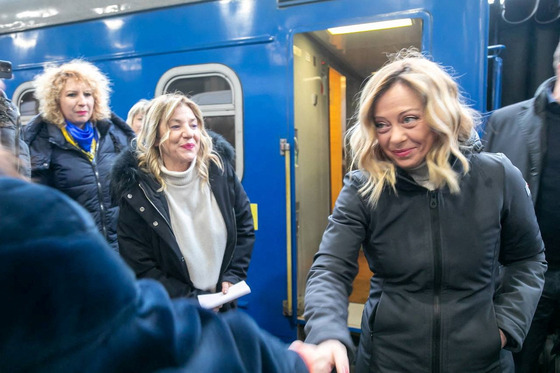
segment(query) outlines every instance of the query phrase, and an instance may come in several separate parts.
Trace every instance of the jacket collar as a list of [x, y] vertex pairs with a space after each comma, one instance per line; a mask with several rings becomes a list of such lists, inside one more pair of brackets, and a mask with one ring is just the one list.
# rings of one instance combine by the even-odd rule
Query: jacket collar
[[535, 113], [540, 116], [546, 109], [548, 102], [548, 94], [547, 94], [550, 89], [553, 89], [556, 82], [556, 77], [552, 77], [541, 84], [537, 89], [535, 94], [534, 107]]

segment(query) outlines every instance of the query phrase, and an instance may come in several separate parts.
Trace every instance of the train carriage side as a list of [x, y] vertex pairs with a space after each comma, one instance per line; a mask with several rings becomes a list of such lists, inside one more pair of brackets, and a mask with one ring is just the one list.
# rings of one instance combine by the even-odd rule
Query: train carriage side
[[[196, 96], [211, 127], [223, 133], [236, 146], [238, 174], [253, 204], [256, 227], [256, 241], [248, 277], [253, 293], [241, 299], [240, 304], [261, 326], [285, 340], [294, 340], [302, 311], [305, 278], [339, 189], [346, 162], [342, 135], [351, 122], [356, 96], [364, 79], [386, 60], [384, 53], [413, 45], [432, 54], [435, 60], [454, 69], [465, 92], [475, 108], [483, 110], [485, 100], [488, 0], [439, 2], [434, 0], [373, 1], [367, 0], [296, 1], [282, 0], [234, 0], [198, 2], [130, 13], [113, 13], [94, 19], [0, 34], [0, 58], [13, 61], [14, 79], [6, 81], [7, 91], [27, 116], [37, 110], [32, 97], [31, 81], [47, 62], [60, 62], [79, 57], [92, 61], [108, 75], [113, 83], [112, 107], [122, 118], [137, 100], [152, 97], [165, 91], [179, 89]], [[409, 26], [335, 35], [326, 30], [334, 27], [368, 24], [409, 19]], [[351, 313], [359, 310], [367, 291], [368, 268], [364, 268], [357, 278], [367, 287], [352, 294]], [[350, 327], [358, 332], [356, 320], [350, 320]]]

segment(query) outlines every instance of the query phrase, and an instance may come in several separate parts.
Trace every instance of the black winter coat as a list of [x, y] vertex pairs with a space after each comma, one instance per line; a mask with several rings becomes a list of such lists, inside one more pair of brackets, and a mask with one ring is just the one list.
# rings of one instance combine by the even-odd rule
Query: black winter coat
[[[446, 188], [430, 191], [417, 184], [402, 170], [398, 170], [396, 194], [389, 187], [384, 190], [376, 207], [372, 208], [358, 192], [365, 179], [360, 170], [347, 176], [310, 271], [305, 296], [306, 342], [318, 343], [328, 339], [339, 339], [351, 350], [353, 346], [346, 323], [348, 302], [353, 280], [358, 270], [357, 257], [362, 246], [372, 273], [369, 297], [365, 305], [362, 320], [362, 334], [356, 362], [356, 372], [473, 372], [507, 372], [506, 358], [512, 368], [511, 353], [501, 349], [500, 328], [508, 335], [508, 349], [519, 350], [528, 330], [543, 287], [546, 267], [544, 248], [528, 191], [520, 173], [505, 156], [485, 153], [467, 155], [471, 166], [469, 172], [460, 178], [460, 194], [453, 194]], [[502, 268], [503, 274], [501, 286], [497, 274]], [[455, 162], [455, 171], [461, 172], [460, 162]]]
[[113, 113], [110, 120], [102, 120], [93, 124], [100, 134], [95, 157], [92, 163], [78, 148], [66, 141], [60, 129], [53, 124], [46, 121], [39, 115], [32, 119], [30, 123], [24, 127], [23, 136], [29, 147], [31, 160], [31, 175], [34, 181], [50, 186], [63, 192], [75, 200], [91, 214], [99, 230], [113, 248], [118, 251], [116, 227], [118, 215], [118, 206], [112, 203], [109, 189], [110, 179], [109, 175], [117, 155], [123, 150], [128, 147], [135, 135], [131, 128], [121, 119]]
[[[193, 297], [206, 292], [194, 287], [190, 279], [186, 264], [171, 227], [167, 200], [163, 191], [157, 191], [161, 187], [152, 176], [139, 169], [135, 151], [131, 149], [121, 155], [115, 164], [111, 184], [113, 199], [120, 202], [120, 215], [118, 223], [118, 237], [121, 255], [135, 272], [138, 278], [154, 278], [164, 285], [171, 297]], [[209, 168], [210, 186], [224, 219], [227, 231], [227, 242], [219, 277], [216, 289], [221, 291], [221, 283], [227, 281], [234, 284], [246, 278], [255, 238], [252, 214], [248, 198], [232, 167], [233, 149], [221, 136], [212, 133], [214, 148], [223, 160], [224, 168], [223, 172], [212, 161]], [[226, 311], [231, 304], [221, 309]]]
[[542, 83], [538, 88], [533, 98], [501, 108], [493, 112], [486, 127], [483, 140], [486, 151], [504, 153], [521, 172], [531, 191], [533, 202], [536, 203], [538, 195], [543, 166], [543, 160], [546, 150], [546, 117], [547, 113], [546, 108], [548, 101], [547, 90], [553, 88], [556, 81], [556, 76]]

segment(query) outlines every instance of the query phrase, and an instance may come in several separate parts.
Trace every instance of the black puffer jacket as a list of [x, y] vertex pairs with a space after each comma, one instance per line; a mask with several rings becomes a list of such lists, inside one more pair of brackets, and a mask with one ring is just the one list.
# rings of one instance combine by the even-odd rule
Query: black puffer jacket
[[[163, 191], [158, 192], [160, 185], [148, 174], [139, 169], [135, 152], [132, 148], [119, 157], [114, 167], [111, 187], [114, 201], [120, 201], [120, 215], [118, 225], [118, 236], [121, 255], [135, 272], [138, 278], [152, 278], [162, 282], [171, 297], [192, 297], [205, 292], [194, 287], [190, 279], [186, 264], [171, 227], [167, 201]], [[214, 148], [224, 162], [224, 171], [220, 170], [215, 164], [211, 163], [209, 170], [210, 186], [224, 219], [227, 231], [226, 247], [218, 281], [217, 290], [221, 290], [221, 282], [226, 281], [236, 283], [246, 278], [254, 242], [254, 229], [252, 215], [248, 198], [232, 167], [233, 149], [225, 139], [217, 134], [212, 133]]]
[[[347, 175], [308, 277], [305, 300], [307, 342], [316, 343], [329, 339], [339, 339], [351, 350], [352, 343], [346, 323], [348, 302], [353, 280], [358, 270], [357, 257], [362, 246], [372, 272], [371, 287], [362, 318], [362, 332], [356, 365], [356, 372], [508, 372], [504, 357], [512, 364], [510, 351], [501, 350], [499, 328], [509, 335], [507, 349], [519, 350], [526, 335], [544, 283], [545, 262], [544, 249], [530, 197], [520, 173], [505, 156], [486, 153], [467, 154], [471, 168], [460, 180], [461, 193], [452, 195], [447, 188], [430, 191], [418, 185], [402, 170], [398, 170], [397, 195], [388, 187], [382, 194], [376, 207], [372, 209], [358, 191], [366, 179], [360, 170]], [[503, 280], [500, 288], [497, 273], [503, 264]], [[455, 162], [456, 171], [461, 172], [460, 162]]]
[[109, 184], [109, 175], [115, 159], [120, 152], [128, 147], [135, 135], [129, 126], [121, 119], [113, 114], [109, 120], [98, 121], [95, 125], [99, 133], [99, 143], [93, 163], [78, 149], [66, 141], [60, 129], [53, 124], [44, 120], [39, 114], [24, 128], [24, 139], [30, 148], [32, 178], [39, 183], [53, 187], [63, 192], [78, 202], [92, 215], [99, 230], [115, 250], [118, 250], [116, 227], [118, 215], [118, 206], [111, 203]]
[[538, 195], [543, 166], [544, 154], [546, 150], [546, 123], [548, 96], [548, 90], [552, 90], [556, 82], [556, 76], [542, 83], [538, 88], [533, 98], [504, 107], [493, 112], [486, 127], [483, 140], [486, 151], [504, 153], [521, 172], [528, 184], [532, 194], [533, 202], [536, 203]]

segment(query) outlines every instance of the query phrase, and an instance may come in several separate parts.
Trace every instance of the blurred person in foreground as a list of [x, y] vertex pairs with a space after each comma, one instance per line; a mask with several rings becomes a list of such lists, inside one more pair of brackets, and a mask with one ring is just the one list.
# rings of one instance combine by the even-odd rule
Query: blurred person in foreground
[[194, 301], [186, 298], [171, 300], [161, 284], [153, 280], [135, 280], [133, 273], [101, 236], [90, 214], [66, 195], [54, 189], [20, 179], [13, 162], [4, 162], [14, 155], [0, 148], [0, 214], [3, 223], [0, 232], [0, 288], [6, 301], [0, 309], [0, 365], [3, 372], [97, 372], [101, 373], [144, 372], [286, 372], [329, 373], [333, 358], [329, 351], [297, 341], [289, 347], [262, 330], [246, 315], [238, 311], [221, 314], [200, 308]]

